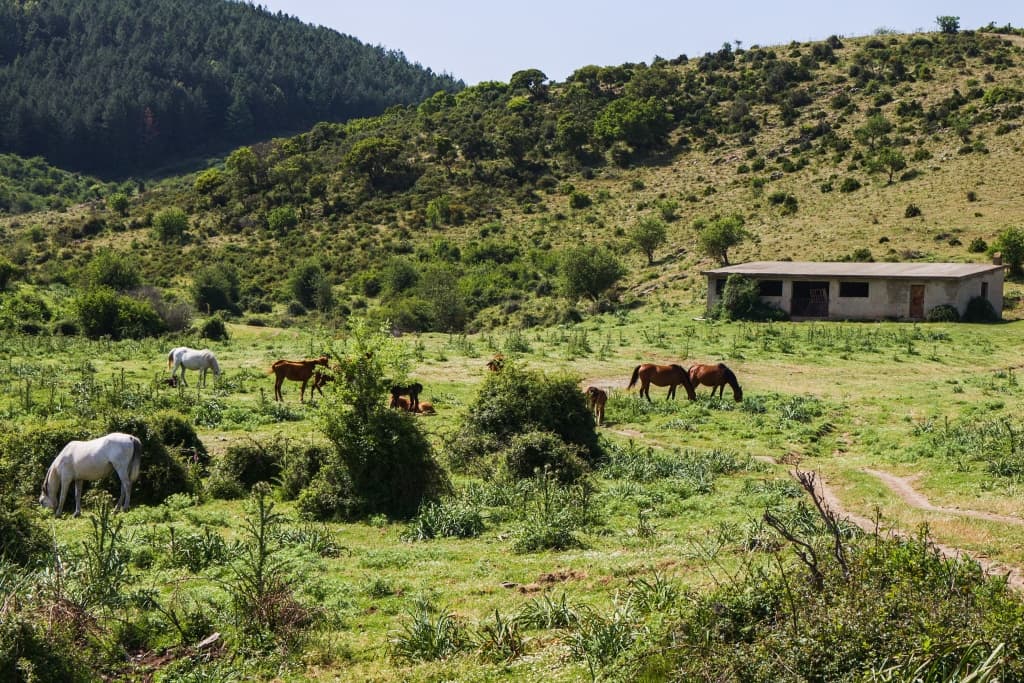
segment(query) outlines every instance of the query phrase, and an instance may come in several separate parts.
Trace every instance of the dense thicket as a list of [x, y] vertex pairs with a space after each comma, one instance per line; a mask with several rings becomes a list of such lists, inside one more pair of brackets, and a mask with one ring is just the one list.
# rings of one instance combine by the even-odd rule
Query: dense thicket
[[44, 0], [32, 2], [0, 1], [0, 149], [24, 155], [42, 155], [59, 166], [112, 174], [166, 164], [193, 150], [242, 142], [308, 127], [316, 122], [377, 114], [392, 104], [418, 101], [439, 90], [457, 90], [460, 83], [408, 62], [401, 53], [363, 44], [354, 38], [245, 3], [220, 0], [96, 0], [87, 4], [70, 0]]

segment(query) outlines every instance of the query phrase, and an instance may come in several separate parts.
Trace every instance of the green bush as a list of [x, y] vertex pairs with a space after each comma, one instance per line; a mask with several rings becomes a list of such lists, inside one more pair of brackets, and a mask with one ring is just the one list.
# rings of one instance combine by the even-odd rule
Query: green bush
[[26, 421], [19, 424], [18, 430], [5, 430], [0, 437], [0, 493], [14, 493], [19, 496], [38, 495], [45, 475], [50, 464], [67, 443], [72, 440], [85, 438], [81, 428], [59, 424]]
[[990, 301], [984, 297], [979, 296], [970, 299], [962, 318], [963, 322], [974, 323], [987, 323], [996, 322], [1001, 319], [1000, 313], [996, 311]]
[[290, 206], [280, 206], [271, 210], [267, 217], [268, 228], [273, 232], [279, 234], [285, 233], [291, 228], [297, 225], [298, 221], [298, 216], [294, 208]]
[[205, 469], [209, 465], [210, 457], [205, 446], [198, 436], [192, 424], [180, 414], [174, 411], [160, 411], [150, 417], [150, 422], [153, 428], [160, 436], [160, 440], [170, 452], [180, 457], [184, 462], [197, 464]]
[[302, 263], [293, 270], [289, 279], [289, 288], [292, 296], [306, 308], [313, 308], [323, 311], [329, 310], [333, 304], [333, 294], [331, 284], [327, 277], [322, 264], [316, 261], [307, 261]]
[[514, 478], [520, 479], [534, 477], [535, 471], [548, 468], [561, 483], [571, 483], [580, 478], [588, 468], [583, 458], [584, 449], [579, 445], [567, 443], [554, 433], [543, 431], [533, 431], [513, 436], [509, 444], [501, 453], [505, 470]]
[[184, 238], [188, 225], [188, 216], [182, 209], [175, 207], [170, 207], [160, 211], [153, 216], [152, 223], [154, 235], [160, 242], [171, 243], [180, 242]]
[[114, 290], [104, 287], [98, 287], [84, 292], [77, 297], [72, 304], [78, 322], [83, 333], [90, 338], [108, 336], [115, 339], [128, 338], [136, 339], [158, 335], [166, 331], [166, 325], [149, 302], [117, 294]]
[[758, 281], [738, 274], [730, 274], [727, 279], [721, 298], [711, 313], [711, 317], [729, 320], [752, 320], [757, 321], [784, 320], [788, 317], [785, 312], [778, 308], [765, 303], [760, 298]]
[[214, 264], [202, 268], [193, 276], [192, 293], [195, 304], [199, 310], [209, 314], [222, 309], [236, 315], [239, 311], [237, 303], [239, 298], [239, 277], [237, 271], [233, 266], [224, 264]]
[[229, 338], [228, 331], [224, 320], [219, 313], [206, 319], [200, 327], [200, 338], [209, 339], [215, 341], [223, 341]]
[[849, 193], [860, 189], [861, 184], [856, 178], [846, 177], [842, 179], [839, 185], [839, 191], [845, 193]]
[[985, 253], [988, 249], [988, 243], [983, 238], [977, 237], [970, 242], [968, 248], [968, 253]]
[[329, 450], [327, 446], [314, 444], [306, 446], [286, 449], [281, 458], [280, 487], [281, 495], [286, 500], [295, 500], [305, 488], [309, 486], [329, 457]]
[[210, 479], [218, 488], [214, 492], [208, 483], [207, 488], [215, 497], [228, 498], [237, 498], [247, 494], [257, 482], [272, 482], [280, 475], [287, 444], [279, 439], [262, 442], [253, 441], [230, 445], [222, 455], [212, 461]]
[[437, 502], [429, 502], [422, 507], [403, 536], [406, 540], [425, 540], [448, 537], [461, 538], [470, 538], [479, 536], [484, 531], [484, 523], [480, 508], [463, 499], [447, 499]]
[[960, 318], [959, 312], [954, 306], [947, 304], [941, 304], [930, 309], [927, 315], [927, 322], [959, 322]]
[[[157, 505], [171, 495], [179, 493], [195, 494], [198, 490], [197, 476], [199, 469], [198, 458], [192, 463], [173, 446], [168, 447], [160, 427], [173, 426], [167, 438], [171, 441], [177, 441], [180, 436], [180, 427], [166, 417], [154, 420], [133, 416], [115, 416], [108, 421], [106, 432], [118, 431], [135, 435], [141, 440], [143, 448], [140, 475], [132, 491], [132, 504]], [[119, 484], [115, 475], [107, 479], [106, 490], [114, 496], [119, 495]]]
[[0, 492], [0, 562], [6, 561], [22, 566], [32, 565], [43, 558], [49, 549], [49, 539], [46, 530], [36, 522], [37, 517], [26, 508], [23, 498], [10, 491]]
[[106, 248], [97, 251], [92, 257], [83, 270], [82, 278], [83, 284], [86, 288], [97, 287], [106, 287], [122, 292], [140, 287], [141, 279], [136, 262], [125, 254]]
[[47, 624], [45, 619], [39, 618], [37, 622], [27, 613], [14, 610], [0, 612], [0, 680], [16, 683], [90, 683], [97, 680], [92, 663], [83, 660], [84, 651], [91, 649], [74, 641], [73, 625], [59, 621], [55, 624]]

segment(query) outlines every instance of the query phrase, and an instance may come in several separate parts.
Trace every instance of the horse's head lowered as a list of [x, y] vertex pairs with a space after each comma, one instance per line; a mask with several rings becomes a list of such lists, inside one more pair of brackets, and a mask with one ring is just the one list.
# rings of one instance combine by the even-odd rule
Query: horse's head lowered
[[52, 497], [51, 497], [49, 488], [50, 472], [48, 471], [42, 485], [41, 494], [39, 498], [39, 505], [53, 511], [56, 507], [57, 501]]

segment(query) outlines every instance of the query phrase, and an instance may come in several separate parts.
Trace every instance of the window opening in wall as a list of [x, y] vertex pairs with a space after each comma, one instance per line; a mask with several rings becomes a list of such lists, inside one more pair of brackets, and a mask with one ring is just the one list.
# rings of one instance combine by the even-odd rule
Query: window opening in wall
[[717, 278], [715, 282], [715, 289], [716, 295], [722, 295], [726, 281], [726, 278]]
[[869, 297], [869, 282], [839, 282], [839, 297], [846, 298], [865, 298]]
[[761, 280], [758, 282], [759, 288], [759, 295], [763, 297], [782, 297], [782, 292], [783, 284], [781, 280]]
[[988, 299], [988, 295], [989, 287], [987, 282], [981, 282], [981, 297]]

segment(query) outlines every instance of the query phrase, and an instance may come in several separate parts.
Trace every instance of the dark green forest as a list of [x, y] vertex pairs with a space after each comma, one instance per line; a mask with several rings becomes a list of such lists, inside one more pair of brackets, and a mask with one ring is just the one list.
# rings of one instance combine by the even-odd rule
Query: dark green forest
[[440, 90], [457, 91], [462, 83], [409, 62], [402, 53], [369, 46], [349, 36], [241, 2], [215, 0], [95, 0], [85, 3], [68, 0], [0, 0], [0, 150], [27, 156], [41, 155], [56, 166], [110, 176], [124, 175], [166, 165], [194, 152], [223, 150], [250, 141], [305, 129], [316, 122], [374, 115], [395, 104], [417, 102]]

